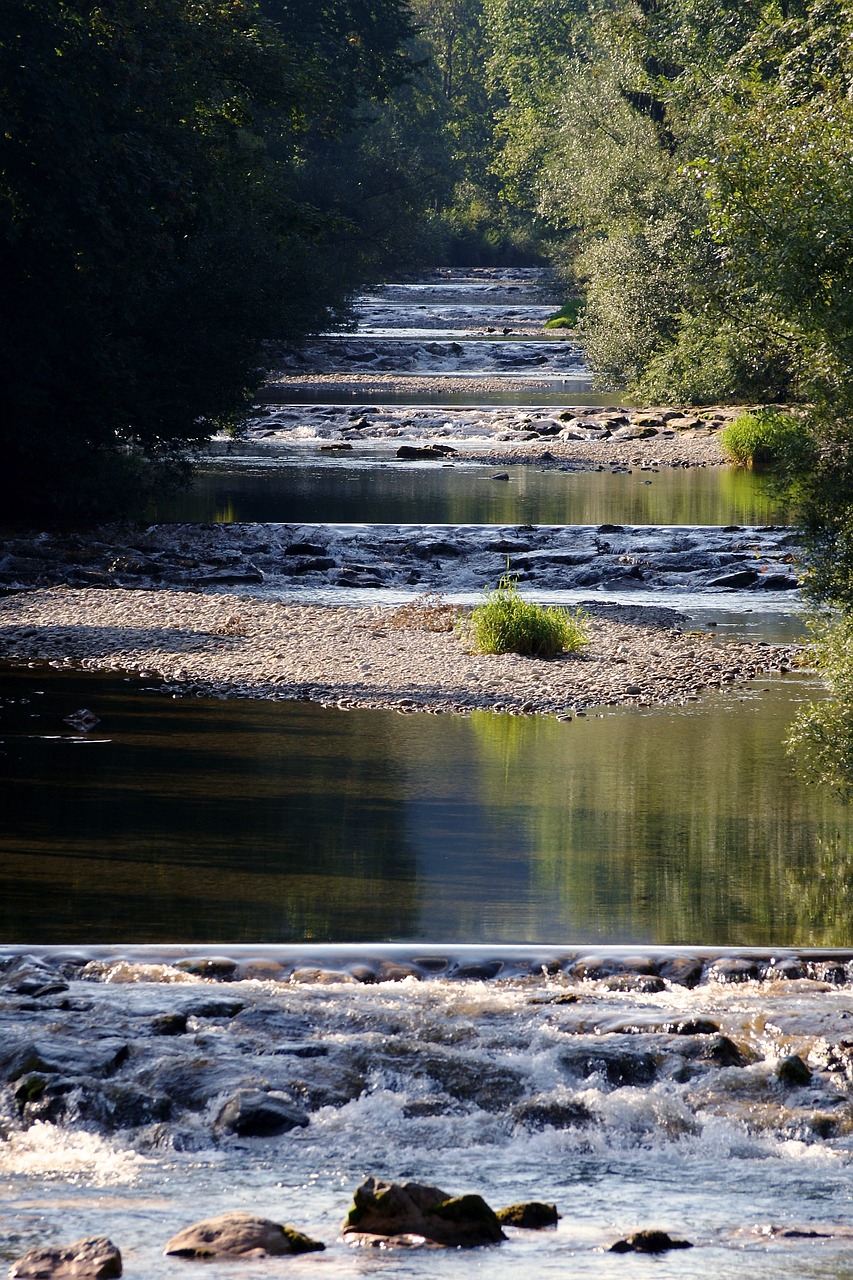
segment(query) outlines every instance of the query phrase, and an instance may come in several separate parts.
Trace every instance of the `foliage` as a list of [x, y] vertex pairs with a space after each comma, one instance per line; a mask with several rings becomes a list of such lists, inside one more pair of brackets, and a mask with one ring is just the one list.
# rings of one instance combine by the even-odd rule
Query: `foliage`
[[120, 484], [130, 484], [147, 459], [172, 469], [220, 423], [237, 419], [258, 380], [261, 338], [292, 339], [333, 322], [361, 275], [357, 227], [333, 202], [305, 199], [304, 189], [316, 149], [352, 126], [357, 104], [369, 95], [384, 95], [408, 65], [399, 48], [409, 29], [398, 0], [313, 5], [306, 0], [245, 0], [201, 6], [193, 0], [116, 0], [108, 6], [81, 0], [0, 0], [0, 311], [4, 318], [0, 357], [0, 437], [6, 480], [6, 516], [70, 512], [83, 517], [113, 508]]
[[583, 298], [572, 298], [567, 301], [558, 311], [545, 322], [545, 329], [573, 329], [577, 327], [583, 308]]
[[826, 701], [812, 703], [800, 710], [787, 736], [787, 748], [796, 757], [799, 769], [807, 780], [829, 786], [845, 801], [853, 800], [853, 615], [839, 616], [819, 615], [811, 621], [810, 655], [828, 688], [830, 698]]
[[738, 466], [771, 465], [792, 468], [806, 459], [810, 451], [810, 436], [802, 418], [779, 410], [765, 409], [752, 413], [740, 414], [720, 435], [720, 445], [725, 455]]
[[587, 645], [586, 616], [579, 610], [572, 613], [562, 608], [541, 606], [523, 599], [518, 590], [517, 579], [508, 573], [500, 578], [497, 588], [485, 592], [485, 601], [475, 607], [470, 616], [462, 625], [461, 632], [478, 652], [496, 654], [512, 652], [528, 656], [551, 658], [563, 653], [575, 653]]

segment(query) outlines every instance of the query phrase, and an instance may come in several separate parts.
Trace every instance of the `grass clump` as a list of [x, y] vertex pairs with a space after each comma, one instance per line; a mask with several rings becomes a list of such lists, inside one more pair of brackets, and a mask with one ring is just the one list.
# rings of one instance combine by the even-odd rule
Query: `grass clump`
[[580, 314], [584, 305], [583, 298], [574, 298], [567, 301], [564, 306], [546, 321], [544, 327], [549, 330], [562, 329], [573, 329], [577, 326]]
[[477, 652], [492, 654], [510, 653], [547, 658], [578, 651], [589, 643], [586, 627], [587, 616], [580, 609], [571, 614], [567, 609], [552, 606], [546, 607], [524, 600], [518, 592], [517, 578], [510, 574], [504, 574], [495, 589], [485, 591], [485, 601], [476, 606], [462, 625], [462, 634]]
[[809, 451], [810, 435], [802, 420], [779, 410], [768, 409], [740, 415], [720, 435], [721, 448], [729, 460], [741, 467], [763, 465], [791, 467], [805, 460]]
[[454, 631], [458, 611], [455, 607], [447, 603], [440, 592], [426, 592], [396, 609], [387, 619], [387, 625], [397, 629], [417, 630], [440, 633]]

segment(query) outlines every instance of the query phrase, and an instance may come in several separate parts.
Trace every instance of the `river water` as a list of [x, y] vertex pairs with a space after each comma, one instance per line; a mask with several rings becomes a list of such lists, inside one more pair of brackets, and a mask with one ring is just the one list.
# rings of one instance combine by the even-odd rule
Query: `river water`
[[[780, 745], [797, 703], [815, 692], [804, 677], [777, 676], [754, 687], [709, 696], [682, 709], [610, 710], [566, 722], [484, 714], [463, 718], [334, 711], [303, 704], [179, 700], [134, 682], [23, 668], [0, 675], [0, 1259], [92, 1234], [109, 1234], [122, 1247], [126, 1277], [186, 1275], [187, 1263], [161, 1256], [175, 1231], [200, 1218], [238, 1207], [288, 1222], [327, 1243], [326, 1252], [280, 1261], [207, 1264], [205, 1275], [248, 1279], [282, 1273], [339, 1277], [853, 1277], [853, 826], [830, 796], [805, 789]], [[338, 1235], [356, 1186], [366, 1175], [423, 1180], [453, 1193], [478, 1192], [495, 1208], [529, 1198], [557, 1203], [560, 1225], [541, 1232], [508, 1229], [505, 1243], [478, 1251], [353, 1251]], [[635, 508], [630, 476], [513, 478], [529, 522], [757, 522], [759, 491], [726, 490], [728, 471], [697, 472], [694, 495], [659, 475]], [[370, 330], [426, 330], [463, 343], [464, 331], [516, 327], [525, 336], [542, 316], [523, 274], [400, 287], [364, 304], [362, 337]], [[285, 518], [442, 521], [448, 506], [471, 500], [396, 469], [380, 494], [352, 466], [306, 481], [305, 513]], [[242, 1090], [276, 1092], [304, 1111], [305, 1124], [273, 1137], [238, 1136], [219, 1120], [224, 1104]], [[653, 1258], [609, 1253], [611, 1243], [638, 1228], [662, 1228], [690, 1240], [694, 1248]], [[299, 500], [303, 462], [275, 456], [291, 504]], [[523, 518], [452, 505], [454, 522]], [[87, 732], [66, 719], [84, 706], [99, 717]]]

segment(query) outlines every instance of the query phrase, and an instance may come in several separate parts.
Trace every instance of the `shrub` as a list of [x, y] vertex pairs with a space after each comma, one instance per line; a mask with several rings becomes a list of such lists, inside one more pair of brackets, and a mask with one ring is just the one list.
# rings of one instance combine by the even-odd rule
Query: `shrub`
[[745, 467], [762, 464], [790, 467], [806, 461], [809, 451], [810, 436], [807, 428], [801, 419], [779, 410], [768, 409], [741, 415], [720, 434], [721, 448], [727, 457], [738, 466]]
[[486, 591], [484, 602], [476, 607], [462, 625], [461, 632], [477, 652], [497, 654], [511, 652], [528, 656], [553, 657], [565, 652], [575, 653], [589, 643], [585, 625], [587, 616], [580, 610], [571, 613], [564, 608], [542, 606], [522, 599], [518, 591], [517, 580], [509, 573], [500, 578], [497, 588]]
[[544, 326], [546, 330], [567, 329], [573, 329], [577, 326], [580, 314], [583, 309], [583, 300], [579, 298], [574, 298], [567, 301], [564, 306], [546, 321]]
[[808, 651], [829, 692], [827, 700], [808, 704], [799, 711], [786, 737], [787, 751], [796, 757], [801, 774], [807, 781], [828, 786], [845, 802], [853, 801], [853, 616], [843, 615], [836, 618], [820, 617], [808, 624], [813, 637]]

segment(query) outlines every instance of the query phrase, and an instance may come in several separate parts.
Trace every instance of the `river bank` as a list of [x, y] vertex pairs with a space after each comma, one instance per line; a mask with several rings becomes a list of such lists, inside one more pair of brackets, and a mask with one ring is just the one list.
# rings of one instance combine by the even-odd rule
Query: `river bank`
[[428, 600], [397, 608], [329, 606], [268, 602], [236, 595], [57, 587], [12, 595], [0, 600], [0, 656], [5, 660], [160, 678], [174, 693], [311, 701], [327, 706], [466, 713], [476, 709], [567, 717], [594, 707], [622, 705], [671, 705], [773, 674], [785, 674], [798, 660], [800, 646], [746, 643], [716, 638], [712, 632], [683, 632], [684, 617], [672, 609], [595, 605], [588, 624], [590, 645], [581, 653], [552, 660], [471, 653], [453, 630], [453, 611]]

